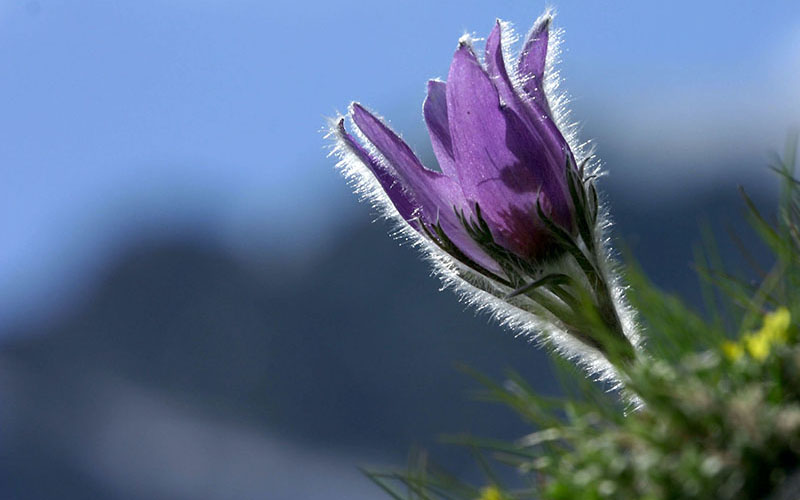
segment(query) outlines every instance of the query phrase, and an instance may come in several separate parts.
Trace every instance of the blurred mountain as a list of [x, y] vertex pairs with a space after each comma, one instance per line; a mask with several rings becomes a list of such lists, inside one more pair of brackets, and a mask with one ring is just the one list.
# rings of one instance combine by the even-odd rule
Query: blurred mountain
[[[368, 224], [365, 220], [355, 224], [309, 262], [266, 257], [258, 263], [240, 261], [207, 238], [134, 245], [111, 266], [89, 300], [71, 315], [29, 331], [11, 332], [14, 340], [0, 347], [0, 388], [4, 401], [0, 417], [0, 489], [13, 498], [170, 498], [174, 495], [119, 487], [144, 482], [150, 461], [174, 455], [177, 464], [220, 450], [198, 449], [192, 443], [209, 433], [199, 430], [189, 439], [175, 441], [173, 431], [156, 440], [127, 436], [122, 445], [109, 447], [127, 428], [143, 431], [177, 414], [199, 418], [207, 426], [245, 426], [250, 434], [316, 449], [369, 454], [398, 462], [412, 443], [434, 448], [436, 434], [463, 432], [500, 437], [514, 437], [526, 429], [503, 409], [470, 400], [467, 393], [478, 385], [453, 367], [460, 362], [497, 377], [508, 367], [519, 371], [542, 393], [558, 393], [547, 354], [467, 311], [451, 293], [442, 293], [414, 252], [387, 237], [384, 224]], [[699, 240], [699, 213], [722, 235], [726, 225], [740, 224], [741, 205], [735, 193], [719, 189], [669, 206], [628, 204], [625, 193], [611, 193], [617, 225], [615, 230], [658, 284], [695, 302], [699, 300], [692, 268], [692, 243]], [[466, 462], [458, 449], [436, 448], [436, 455], [448, 465], [462, 471]], [[226, 498], [195, 487], [186, 498]], [[736, 261], [734, 245], [722, 241], [726, 260]], [[271, 472], [254, 470], [250, 473], [268, 482]], [[209, 480], [189, 474], [186, 482]], [[224, 432], [215, 443], [227, 443]]]

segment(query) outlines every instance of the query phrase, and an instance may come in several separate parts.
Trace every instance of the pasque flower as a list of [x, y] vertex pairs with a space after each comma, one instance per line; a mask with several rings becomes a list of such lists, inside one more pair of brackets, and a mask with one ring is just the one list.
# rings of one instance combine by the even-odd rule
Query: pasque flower
[[563, 121], [557, 101], [549, 100], [553, 85], [548, 65], [548, 45], [552, 47], [551, 17], [548, 13], [535, 22], [516, 61], [506, 55], [511, 36], [509, 27], [498, 20], [486, 41], [482, 59], [468, 36], [460, 39], [445, 81], [429, 80], [422, 112], [440, 170], [429, 169], [388, 125], [359, 103], [352, 103], [348, 117], [340, 117], [331, 128], [344, 172], [400, 222], [404, 233], [428, 249], [445, 280], [462, 288], [479, 306], [487, 306], [504, 319], [525, 331], [541, 333], [570, 354], [592, 352], [606, 358], [621, 346], [629, 358], [635, 342], [621, 319], [622, 296], [609, 273], [600, 228], [602, 223], [595, 187], [585, 159], [579, 159], [558, 124]]

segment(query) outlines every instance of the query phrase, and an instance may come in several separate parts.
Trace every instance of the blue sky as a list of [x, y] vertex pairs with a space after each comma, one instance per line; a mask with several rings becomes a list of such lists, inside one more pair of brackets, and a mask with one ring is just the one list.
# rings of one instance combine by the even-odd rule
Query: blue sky
[[[325, 119], [356, 99], [381, 112], [422, 152], [428, 151], [420, 110], [427, 78], [445, 76], [458, 37], [466, 31], [484, 37], [496, 16], [513, 22], [523, 33], [546, 5], [541, 2], [482, 1], [330, 2], [272, 2], [237, 0], [141, 0], [136, 2], [25, 0], [0, 2], [0, 242], [0, 330], [13, 319], [37, 316], [41, 309], [71, 295], [134, 234], [177, 234], [197, 226], [209, 229], [237, 250], [252, 253], [268, 248], [297, 249], [347, 220], [357, 208], [326, 156], [321, 131]], [[651, 158], [635, 170], [611, 170], [613, 179], [640, 187], [657, 186], [662, 196], [678, 196], [689, 185], [707, 183], [730, 172], [698, 168], [744, 157], [758, 159], [780, 146], [786, 131], [800, 121], [800, 5], [796, 2], [564, 2], [552, 3], [558, 12], [556, 24], [566, 30], [562, 69], [575, 113], [599, 147], [623, 156]]]

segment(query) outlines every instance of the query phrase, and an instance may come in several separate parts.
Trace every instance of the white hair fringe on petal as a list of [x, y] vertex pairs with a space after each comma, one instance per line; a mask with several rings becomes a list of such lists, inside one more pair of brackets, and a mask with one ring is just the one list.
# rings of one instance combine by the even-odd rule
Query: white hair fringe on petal
[[[590, 140], [580, 142], [579, 137], [581, 127], [579, 122], [571, 119], [571, 111], [568, 106], [571, 100], [567, 91], [561, 87], [562, 80], [557, 66], [561, 61], [561, 57], [564, 32], [563, 28], [553, 28], [552, 23], [556, 13], [554, 8], [548, 7], [544, 13], [535, 21], [526, 38], [543, 23], [548, 23], [550, 27], [543, 81], [544, 93], [551, 111], [553, 121], [562, 134], [574, 156], [578, 165], [585, 164], [585, 173], [591, 177], [601, 177], [607, 174], [602, 168], [602, 163], [596, 156], [594, 143]], [[641, 350], [643, 339], [640, 333], [641, 327], [636, 318], [636, 312], [625, 297], [626, 288], [622, 284], [618, 269], [618, 259], [611, 245], [610, 230], [613, 223], [607, 206], [601, 194], [600, 195], [597, 221], [593, 231], [600, 270], [610, 289], [615, 308], [619, 317], [624, 333], [635, 349]], [[502, 44], [504, 51], [503, 57], [512, 82], [519, 95], [526, 96], [522, 89], [527, 80], [517, 72], [517, 56], [512, 49], [519, 39], [510, 23], [501, 21], [503, 35]]]

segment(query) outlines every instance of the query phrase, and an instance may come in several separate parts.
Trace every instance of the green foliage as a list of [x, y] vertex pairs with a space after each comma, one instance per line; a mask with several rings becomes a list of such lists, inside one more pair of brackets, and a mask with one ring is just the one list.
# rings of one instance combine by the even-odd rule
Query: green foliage
[[[742, 279], [724, 270], [710, 235], [696, 250], [698, 272], [702, 280], [705, 311], [703, 315], [686, 306], [679, 298], [660, 292], [636, 265], [628, 265], [629, 296], [647, 333], [647, 353], [619, 370], [625, 387], [611, 395], [564, 364], [566, 399], [538, 396], [518, 375], [511, 373], [502, 384], [472, 372], [483, 386], [482, 399], [506, 405], [531, 426], [533, 432], [513, 442], [457, 436], [447, 439], [470, 450], [485, 473], [485, 484], [469, 485], [418, 459], [406, 471], [368, 472], [369, 476], [395, 499], [456, 499], [471, 500], [552, 499], [557, 500], [713, 498], [717, 499], [800, 498], [800, 342], [797, 335], [800, 305], [800, 184], [794, 173], [796, 147], [792, 146], [772, 168], [781, 176], [782, 188], [776, 221], [769, 222], [742, 190], [750, 224], [775, 257], [771, 268], [761, 271], [757, 281]], [[517, 472], [515, 484], [505, 484], [498, 469], [510, 467]]]

